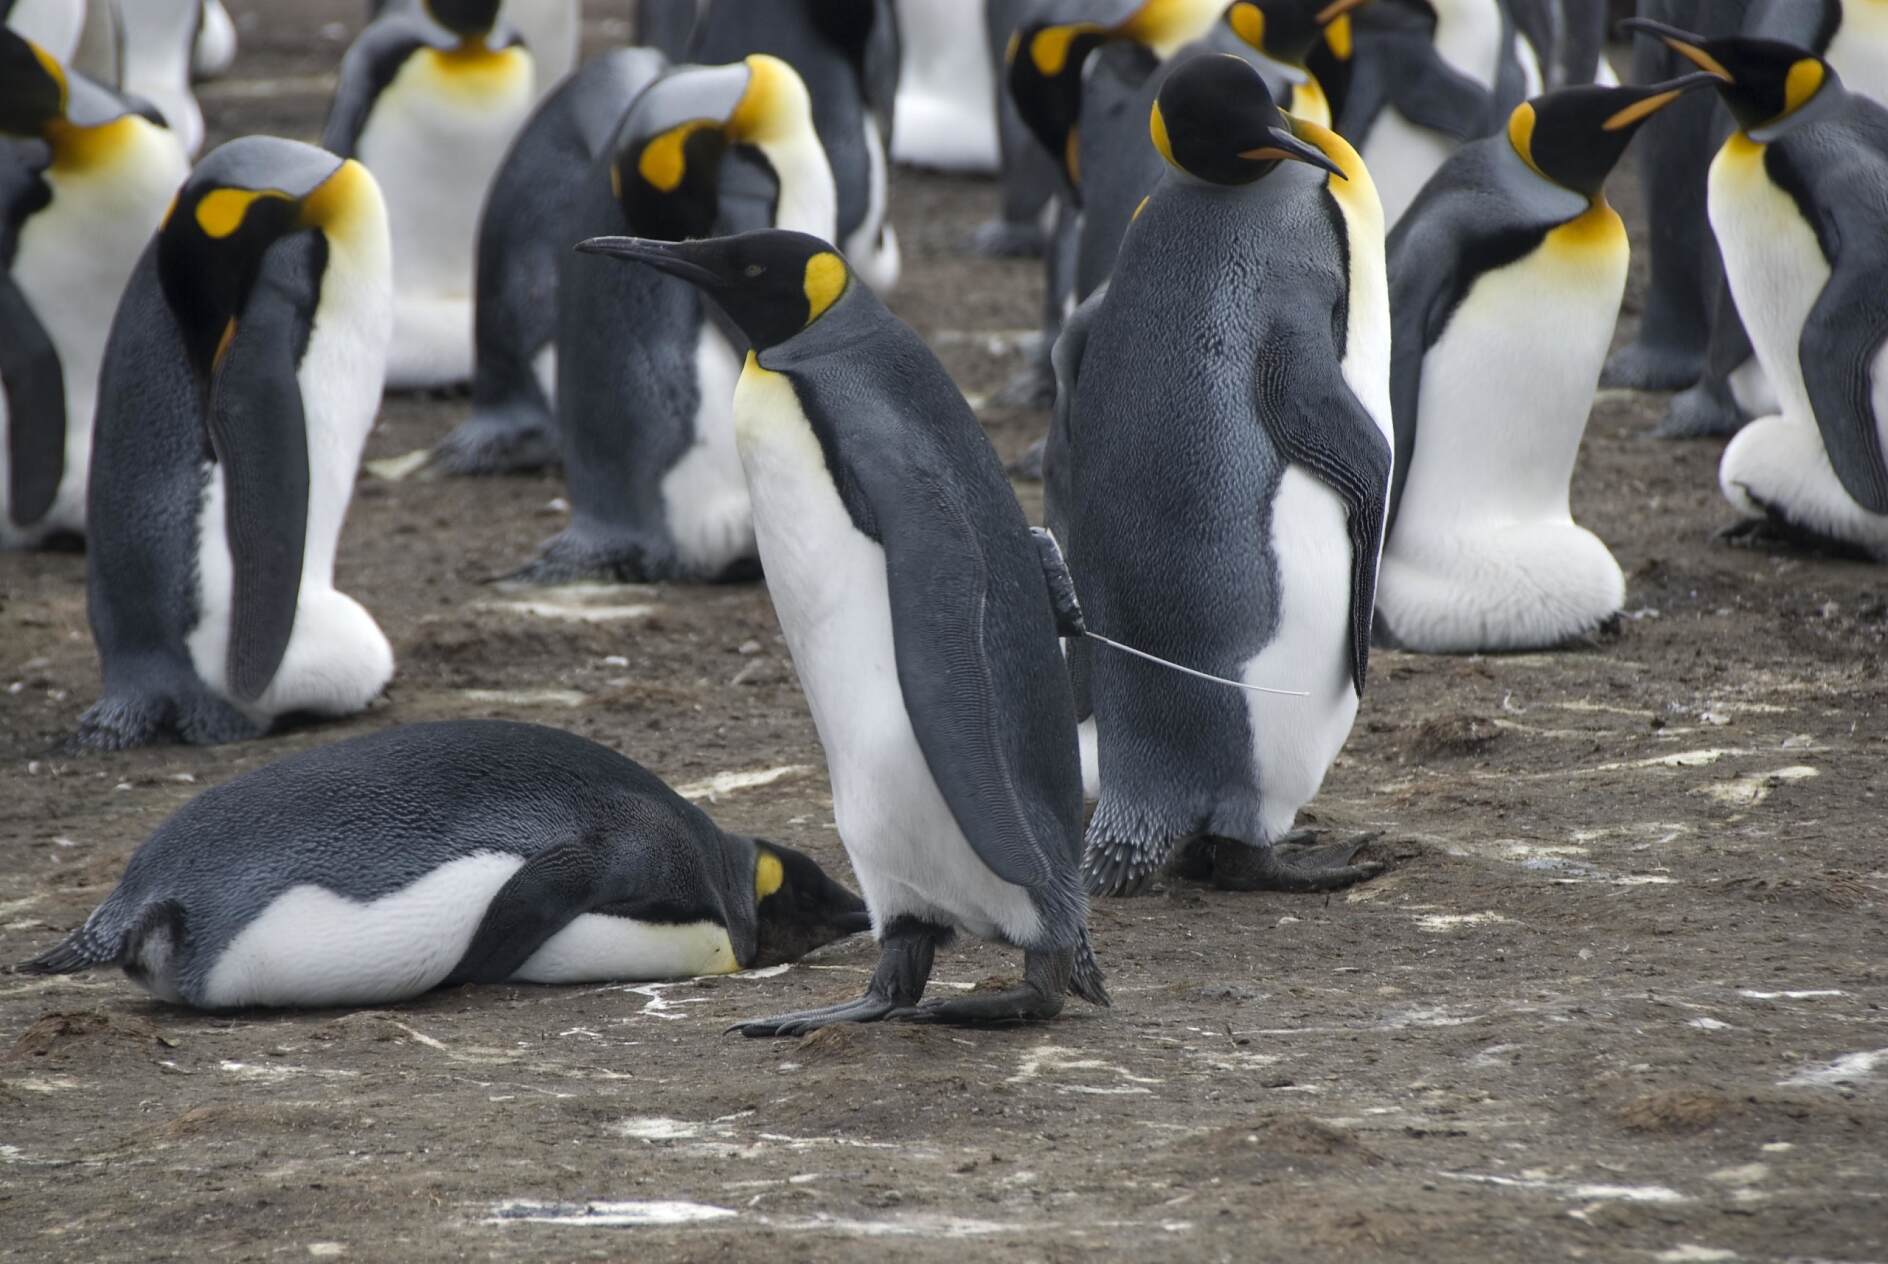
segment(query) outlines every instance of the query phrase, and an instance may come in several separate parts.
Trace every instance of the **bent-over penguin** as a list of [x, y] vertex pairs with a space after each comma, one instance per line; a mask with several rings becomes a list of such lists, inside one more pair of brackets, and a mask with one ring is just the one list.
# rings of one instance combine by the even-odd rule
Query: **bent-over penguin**
[[[731, 405], [745, 343], [689, 285], [649, 269], [605, 268], [565, 250], [558, 283], [557, 432], [572, 512], [571, 523], [515, 576], [538, 583], [597, 578], [631, 581], [752, 579], [756, 558], [751, 510], [734, 443]], [[609, 149], [588, 174], [572, 223], [581, 235], [639, 234], [673, 241], [775, 226], [832, 233], [837, 201], [830, 167], [816, 131], [806, 88], [792, 68], [778, 58], [758, 53], [727, 67], [680, 67], [651, 85], [631, 107]]]
[[44, 50], [7, 28], [0, 28], [0, 132], [33, 138], [18, 142], [0, 138], [0, 531], [0, 548], [34, 547], [58, 537], [82, 534], [99, 370], [113, 311], [142, 250], [189, 167], [181, 142], [148, 105], [107, 91], [65, 68]]
[[356, 713], [381, 693], [393, 670], [392, 648], [365, 608], [333, 587], [336, 548], [366, 437], [378, 409], [391, 315], [387, 214], [374, 180], [362, 165], [300, 142], [249, 136], [216, 148], [191, 174], [131, 278], [114, 319], [103, 365], [89, 492], [88, 612], [105, 679], [103, 697], [81, 717], [77, 745], [112, 750], [168, 738], [203, 744], [256, 737], [281, 715]]
[[157, 998], [202, 1009], [380, 1004], [408, 999], [442, 984], [646, 980], [717, 974], [783, 962], [869, 925], [863, 904], [804, 855], [773, 843], [726, 833], [651, 773], [608, 748], [560, 730], [497, 720], [412, 724], [323, 746], [276, 761], [199, 795], [167, 820], [134, 854], [117, 889], [66, 940], [21, 967], [28, 974], [66, 973], [113, 964]]
[[394, 11], [369, 24], [345, 53], [321, 144], [339, 156], [359, 158], [383, 188], [394, 243], [394, 328], [387, 363], [387, 386], [394, 390], [446, 387], [469, 380], [473, 359], [473, 277], [479, 214], [491, 180], [534, 100], [532, 57], [512, 29], [497, 23], [498, 0], [422, 0], [424, 15]]
[[1708, 38], [1635, 19], [1632, 29], [1655, 38], [1712, 76], [1738, 127], [1711, 163], [1708, 210], [1737, 307], [1780, 408], [1742, 428], [1723, 453], [1719, 486], [1733, 505], [1757, 521], [1888, 561], [1888, 253], [1888, 108], [1848, 90], [1826, 60], [1792, 43], [1746, 37]]
[[1592, 631], [1619, 612], [1625, 577], [1604, 542], [1571, 519], [1568, 486], [1626, 284], [1629, 251], [1624, 224], [1605, 199], [1603, 184], [1641, 124], [1711, 78], [1700, 74], [1649, 87], [1570, 87], [1516, 106], [1504, 135], [1474, 140], [1444, 162], [1389, 236], [1388, 259], [1394, 331], [1391, 389], [1396, 441], [1395, 475], [1378, 591], [1377, 632], [1383, 643], [1425, 652], [1474, 652], [1548, 647]]
[[1091, 892], [1131, 893], [1172, 858], [1229, 889], [1330, 890], [1376, 872], [1323, 850], [1278, 847], [1348, 736], [1364, 685], [1391, 459], [1388, 383], [1390, 333], [1380, 208], [1362, 161], [1335, 133], [1278, 112], [1258, 72], [1236, 56], [1210, 55], [1191, 59], [1166, 78], [1149, 129], [1169, 169], [1128, 231], [1109, 283], [1077, 311], [1054, 350], [1059, 392], [1045, 462], [1045, 519], [1063, 549], [1093, 630], [1174, 662], [1245, 683], [1308, 692], [1292, 699], [1197, 680], [1079, 641], [1069, 647], [1079, 713], [1095, 727], [1099, 802], [1088, 828], [1084, 872]]
[[538, 469], [558, 460], [551, 400], [555, 397], [558, 269], [570, 246], [583, 235], [573, 223], [583, 186], [634, 98], [668, 67], [666, 59], [655, 50], [625, 48], [607, 51], [590, 60], [540, 105], [514, 142], [492, 182], [480, 220], [475, 283], [475, 362], [472, 383], [472, 414], [434, 449], [434, 464], [450, 474], [493, 474]]
[[[951, 379], [914, 331], [891, 315], [827, 242], [777, 230], [691, 244], [608, 238], [582, 247], [644, 262], [702, 288], [744, 332], [751, 348], [735, 395], [736, 438], [751, 494], [767, 584], [828, 757], [836, 820], [882, 948], [868, 991], [857, 1001], [740, 1024], [746, 1035], [795, 1035], [829, 1024], [911, 1016], [960, 1021], [1053, 1017], [1070, 992], [1105, 1005], [1101, 974], [1088, 943], [1085, 900], [1079, 884], [1080, 780], [1072, 700], [1057, 650], [1055, 615], [1035, 543], [988, 439]], [[960, 931], [1025, 949], [1025, 978], [1018, 988], [919, 1004], [937, 947]]]

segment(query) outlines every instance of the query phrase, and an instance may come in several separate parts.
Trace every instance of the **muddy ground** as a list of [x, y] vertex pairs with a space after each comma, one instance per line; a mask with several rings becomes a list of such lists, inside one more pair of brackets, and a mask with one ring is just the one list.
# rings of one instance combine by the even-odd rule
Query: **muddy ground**
[[[1662, 400], [1621, 394], [1600, 400], [1574, 487], [1575, 512], [1614, 547], [1631, 580], [1621, 631], [1557, 654], [1451, 658], [1379, 654], [1354, 737], [1306, 817], [1336, 832], [1379, 831], [1388, 875], [1341, 897], [1234, 896], [1183, 888], [1097, 907], [1093, 931], [1117, 1005], [1040, 1026], [972, 1032], [885, 1026], [765, 1043], [721, 1035], [729, 1021], [855, 993], [875, 955], [857, 939], [778, 974], [634, 987], [463, 989], [380, 1011], [204, 1016], [152, 1003], [118, 975], [0, 980], [0, 1256], [10, 1259], [751, 1259], [983, 1258], [1864, 1260], [1888, 1258], [1888, 852], [1882, 823], [1888, 802], [1888, 610], [1880, 568], [1713, 540], [1732, 515], [1714, 488], [1718, 445], [1642, 439]], [[819, 746], [762, 589], [647, 588], [553, 595], [550, 617], [481, 582], [518, 564], [562, 522], [555, 477], [462, 482], [366, 475], [343, 539], [338, 579], [380, 618], [401, 659], [390, 698], [361, 718], [239, 746], [68, 758], [59, 748], [98, 686], [77, 555], [0, 556], [0, 960], [25, 959], [84, 917], [149, 830], [197, 791], [294, 750], [405, 721], [501, 715], [561, 725], [615, 746], [706, 799], [725, 825], [800, 846], [844, 872]], [[965, 260], [956, 246], [994, 201], [987, 184], [899, 174], [894, 207], [908, 266], [898, 302], [976, 399], [1013, 372], [1037, 303], [1034, 265]], [[245, 44], [234, 75], [204, 92], [213, 139], [264, 128], [313, 138], [354, 0], [235, 4]], [[368, 455], [394, 458], [433, 444], [464, 411], [464, 401], [391, 399]], [[941, 957], [936, 986], [961, 987], [1015, 968], [1014, 954], [970, 944]], [[1038, 418], [991, 410], [984, 417], [1006, 456], [1034, 435]], [[592, 45], [624, 32], [593, 5]]]

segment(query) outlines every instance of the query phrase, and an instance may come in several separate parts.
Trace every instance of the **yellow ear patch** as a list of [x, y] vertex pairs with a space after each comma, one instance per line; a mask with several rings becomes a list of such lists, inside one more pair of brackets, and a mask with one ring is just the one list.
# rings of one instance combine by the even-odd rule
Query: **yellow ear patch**
[[347, 159], [303, 200], [301, 219], [303, 226], [325, 228], [337, 225], [352, 215], [358, 207], [378, 193], [373, 178], [364, 165], [354, 159]]
[[847, 282], [847, 267], [839, 255], [829, 251], [821, 251], [806, 262], [803, 284], [809, 310], [808, 321], [809, 325], [833, 305], [844, 292]]
[[267, 197], [293, 201], [288, 193], [277, 190], [250, 190], [230, 188], [217, 188], [205, 195], [197, 204], [195, 215], [198, 225], [207, 236], [219, 239], [228, 237], [240, 228], [250, 208], [257, 200]]
[[1816, 58], [1802, 58], [1792, 64], [1785, 79], [1785, 114], [1793, 113], [1813, 98], [1826, 79], [1825, 64]]
[[1354, 50], [1354, 33], [1352, 21], [1348, 13], [1344, 13], [1332, 20], [1325, 28], [1325, 42], [1339, 61], [1348, 61], [1352, 58]]
[[1150, 136], [1157, 151], [1166, 162], [1177, 167], [1180, 166], [1174, 157], [1166, 124], [1157, 100], [1150, 114]]
[[33, 41], [27, 39], [26, 43], [43, 70], [57, 84], [59, 96], [59, 112], [62, 117], [66, 113], [69, 95], [69, 85], [64, 69], [52, 55]]
[[686, 172], [685, 144], [696, 131], [718, 126], [715, 120], [699, 119], [680, 124], [658, 135], [646, 145], [638, 159], [637, 168], [642, 178], [653, 187], [665, 193], [674, 191], [680, 184]]
[[1508, 127], [1508, 138], [1513, 149], [1531, 169], [1545, 177], [1531, 153], [1531, 143], [1537, 121], [1537, 115], [1531, 104], [1524, 101], [1511, 112]]
[[1046, 27], [1031, 38], [1029, 50], [1031, 61], [1043, 77], [1053, 78], [1064, 72], [1073, 41], [1082, 34], [1106, 29], [1094, 23], [1077, 23], [1068, 25]]
[[755, 888], [757, 899], [765, 899], [779, 890], [784, 883], [784, 867], [778, 856], [765, 848], [757, 848], [757, 854], [755, 876]]
[[1235, 34], [1246, 43], [1255, 49], [1263, 50], [1265, 15], [1256, 5], [1248, 0], [1233, 4], [1226, 14], [1226, 21]]
[[1672, 90], [1649, 97], [1625, 107], [1608, 117], [1602, 124], [1602, 131], [1617, 131], [1634, 124], [1663, 108], [1683, 94], [1679, 91]]

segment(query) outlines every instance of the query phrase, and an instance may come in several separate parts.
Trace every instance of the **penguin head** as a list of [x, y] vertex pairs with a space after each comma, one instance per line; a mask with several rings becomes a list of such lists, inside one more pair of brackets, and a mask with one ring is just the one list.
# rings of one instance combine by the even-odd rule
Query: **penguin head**
[[1742, 36], [1707, 38], [1647, 19], [1633, 18], [1621, 23], [1621, 28], [1654, 38], [1716, 80], [1716, 87], [1744, 133], [1775, 126], [1791, 119], [1839, 83], [1835, 72], [1823, 59], [1807, 49], [1783, 41]]
[[1521, 159], [1541, 177], [1592, 200], [1600, 198], [1603, 185], [1637, 130], [1645, 121], [1689, 91], [1716, 82], [1712, 76], [1703, 72], [1648, 86], [1574, 86], [1548, 93], [1518, 105], [1510, 115], [1507, 134], [1510, 144]]
[[[1369, 0], [1237, 0], [1227, 7], [1222, 19], [1227, 27], [1245, 43], [1272, 60], [1288, 66], [1302, 67], [1314, 47], [1330, 33], [1326, 30], [1336, 24], [1348, 25], [1350, 12]], [[1340, 29], [1337, 42], [1348, 46], [1347, 34]]]
[[1239, 56], [1210, 54], [1190, 58], [1164, 80], [1150, 114], [1150, 130], [1154, 146], [1169, 165], [1195, 179], [1218, 185], [1245, 185], [1262, 178], [1283, 161], [1304, 162], [1345, 179], [1345, 171], [1319, 147], [1297, 136], [1292, 119], [1278, 108], [1258, 71]]
[[379, 207], [380, 195], [372, 177], [360, 163], [296, 141], [256, 136], [226, 142], [201, 161], [180, 189], [156, 236], [160, 285], [184, 335], [192, 363], [206, 380], [213, 372], [271, 246], [294, 233], [341, 231], [362, 213]]
[[846, 936], [871, 929], [870, 917], [863, 900], [829, 877], [814, 860], [797, 851], [765, 840], [755, 840], [755, 883], [757, 930], [756, 959], [747, 966], [754, 969], [796, 960], [812, 950]]
[[153, 111], [117, 96], [80, 75], [72, 73], [40, 45], [0, 25], [0, 133], [45, 138], [57, 148], [77, 141], [80, 133], [106, 125], [133, 112], [162, 124]]
[[1012, 34], [1005, 57], [1005, 82], [1021, 118], [1047, 151], [1060, 163], [1072, 186], [1079, 185], [1079, 169], [1075, 160], [1084, 65], [1090, 53], [1105, 43], [1130, 39], [1146, 46], [1162, 60], [1184, 44], [1202, 36], [1224, 12], [1225, 0], [1055, 0], [1044, 0]]
[[500, 0], [423, 0], [423, 6], [427, 14], [434, 21], [463, 40], [479, 39], [488, 34], [497, 24]]
[[673, 240], [707, 236], [713, 229], [718, 204], [720, 158], [731, 145], [751, 146], [762, 151], [771, 144], [800, 140], [817, 144], [810, 97], [803, 80], [787, 62], [764, 53], [728, 65], [683, 67], [664, 76], [642, 93], [625, 118], [611, 165], [612, 186], [629, 224], [642, 235]]
[[670, 242], [624, 237], [594, 238], [578, 243], [577, 250], [639, 261], [697, 286], [720, 306], [758, 352], [779, 345], [808, 328], [840, 300], [853, 285], [849, 267], [831, 244], [808, 234], [772, 229], [698, 241]]

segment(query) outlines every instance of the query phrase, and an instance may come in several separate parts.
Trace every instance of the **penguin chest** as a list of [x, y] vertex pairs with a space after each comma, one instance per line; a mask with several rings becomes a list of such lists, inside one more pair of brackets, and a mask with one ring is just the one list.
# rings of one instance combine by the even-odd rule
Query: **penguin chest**
[[703, 315], [697, 337], [695, 361], [699, 399], [690, 445], [660, 481], [665, 519], [680, 559], [694, 573], [716, 575], [737, 559], [754, 556], [754, 529], [745, 479], [736, 450], [731, 404], [739, 371], [739, 359], [718, 328]]
[[1814, 424], [1798, 357], [1802, 326], [1832, 272], [1813, 229], [1794, 199], [1771, 179], [1764, 163], [1765, 148], [1739, 133], [1726, 142], [1709, 170], [1709, 216], [1722, 252], [1727, 278], [1760, 364], [1772, 384], [1785, 417], [1802, 424]]
[[1478, 277], [1423, 360], [1416, 439], [1397, 531], [1436, 523], [1569, 521], [1568, 486], [1624, 288], [1628, 262], [1626, 234], [1617, 214], [1603, 203], [1545, 235], [1540, 245], [1519, 260]]
[[1386, 108], [1372, 125], [1361, 148], [1361, 155], [1380, 196], [1385, 228], [1393, 228], [1427, 180], [1459, 146], [1443, 134], [1413, 123], [1393, 108]]
[[375, 101], [359, 139], [356, 152], [384, 189], [394, 246], [395, 279], [403, 299], [410, 290], [427, 297], [471, 298], [477, 222], [491, 179], [532, 104], [534, 85], [531, 57], [522, 48], [460, 54], [422, 48], [409, 57]]
[[511, 977], [517, 981], [545, 984], [673, 979], [734, 972], [740, 967], [725, 927], [710, 921], [682, 924], [649, 923], [622, 916], [581, 914], [550, 938]]

